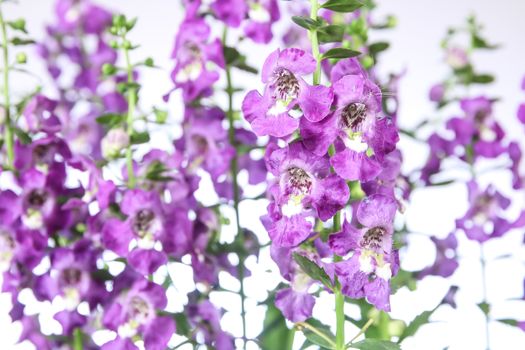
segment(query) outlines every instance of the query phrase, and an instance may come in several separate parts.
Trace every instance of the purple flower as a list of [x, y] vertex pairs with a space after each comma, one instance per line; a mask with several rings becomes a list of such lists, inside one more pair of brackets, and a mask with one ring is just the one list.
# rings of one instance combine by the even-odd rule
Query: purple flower
[[451, 276], [455, 271], [459, 265], [456, 255], [456, 251], [458, 243], [454, 233], [450, 233], [446, 238], [442, 239], [434, 237], [430, 237], [436, 247], [436, 258], [434, 264], [424, 269], [418, 274], [418, 278], [423, 278], [429, 275], [440, 276], [446, 278]]
[[216, 350], [234, 350], [233, 342], [233, 338], [227, 333], [222, 330], [220, 326], [220, 311], [208, 300], [203, 300], [197, 303], [188, 305], [187, 310], [187, 314], [191, 324], [198, 329], [199, 333], [201, 333], [204, 339], [204, 343], [207, 345], [215, 345]]
[[198, 109], [186, 108], [186, 121], [184, 127], [183, 137], [176, 142], [177, 149], [184, 149], [189, 157], [190, 163], [187, 168], [192, 169], [197, 169], [201, 167], [209, 173], [214, 181], [229, 171], [231, 159], [233, 158], [235, 151], [233, 147], [228, 144], [228, 135], [222, 124], [224, 117], [224, 113], [218, 108], [202, 108]]
[[301, 322], [311, 317], [315, 301], [314, 297], [306, 291], [297, 291], [292, 288], [287, 288], [280, 290], [276, 293], [275, 302], [276, 307], [280, 309], [284, 316], [289, 320], [293, 322]]
[[484, 242], [490, 239], [500, 237], [513, 228], [522, 227], [525, 223], [518, 218], [515, 222], [511, 222], [501, 216], [510, 204], [510, 200], [497, 191], [491, 184], [483, 191], [474, 180], [467, 183], [470, 207], [464, 216], [456, 221], [456, 227], [464, 231], [468, 238], [480, 242]]
[[247, 37], [258, 43], [268, 43], [272, 38], [271, 26], [280, 18], [280, 13], [276, 0], [215, 0], [211, 6], [214, 12], [218, 18], [229, 26], [234, 27], [239, 27], [245, 21], [244, 31]]
[[301, 142], [295, 142], [283, 149], [271, 150], [267, 157], [267, 167], [270, 172], [277, 177], [278, 182], [270, 188], [270, 192], [275, 199], [275, 205], [271, 204], [269, 208], [269, 214], [273, 222], [269, 228], [269, 235], [276, 244], [282, 246], [296, 246], [311, 234], [312, 223], [306, 217], [313, 215], [312, 208], [321, 220], [325, 221], [332, 217], [336, 212], [345, 206], [349, 197], [349, 191], [345, 181], [334, 174], [329, 174], [328, 157], [320, 157], [306, 150]]
[[518, 108], [517, 116], [519, 121], [523, 124], [525, 124], [525, 103], [522, 103]]
[[[157, 193], [137, 189], [127, 191], [124, 195], [121, 205], [121, 210], [127, 217], [127, 221], [121, 221], [117, 219], [109, 219], [104, 225], [102, 231], [102, 239], [105, 246], [122, 256], [127, 256], [131, 265], [140, 272], [144, 274], [150, 274], [157, 270], [158, 267], [166, 263], [167, 259], [164, 252], [154, 249], [155, 244], [163, 238], [165, 230], [164, 227], [164, 217], [161, 206], [160, 200]], [[130, 250], [132, 241], [136, 247]]]
[[329, 244], [334, 253], [344, 257], [348, 252], [353, 251], [352, 255], [349, 259], [335, 263], [335, 272], [341, 283], [343, 293], [352, 298], [366, 297], [369, 302], [381, 310], [390, 311], [389, 299], [390, 293], [389, 279], [396, 273], [398, 268], [397, 255], [392, 246], [393, 221], [397, 208], [397, 203], [393, 198], [380, 195], [374, 195], [363, 200], [357, 209], [356, 218], [358, 223], [362, 225], [362, 228], [356, 228], [347, 221], [344, 222], [342, 232], [329, 236]]
[[55, 115], [55, 110], [57, 106], [57, 101], [49, 99], [41, 94], [38, 94], [28, 103], [23, 112], [28, 130], [32, 132], [42, 131], [48, 133], [57, 133], [61, 128], [61, 124], [59, 118]]
[[176, 88], [180, 88], [183, 90], [184, 100], [189, 102], [203, 96], [208, 96], [211, 92], [211, 87], [219, 78], [219, 73], [208, 68], [209, 64], [213, 63], [220, 68], [224, 68], [224, 59], [222, 51], [222, 44], [218, 39], [211, 41], [209, 40], [210, 32], [210, 28], [202, 18], [194, 17], [187, 17], [180, 26], [175, 42], [174, 48], [172, 54], [172, 58], [176, 59], [176, 64], [171, 76]]
[[104, 314], [103, 323], [105, 327], [118, 333], [117, 339], [103, 346], [102, 349], [135, 349], [132, 340], [137, 336], [141, 336], [147, 349], [158, 350], [164, 349], [175, 331], [175, 324], [172, 318], [165, 316], [158, 316], [157, 311], [165, 308], [167, 301], [164, 289], [160, 286], [144, 279], [138, 279], [133, 284], [129, 290], [125, 293], [120, 294], [106, 310]]
[[389, 118], [379, 118], [381, 111], [381, 94], [379, 88], [364, 76], [360, 75], [346, 75], [334, 83], [333, 87], [336, 98], [336, 111], [319, 123], [312, 123], [307, 120], [302, 119], [300, 130], [305, 146], [313, 152], [319, 155], [326, 153], [330, 145], [335, 142], [336, 153], [331, 159], [331, 164], [338, 175], [348, 180], [370, 181], [380, 172], [381, 168], [380, 162], [386, 154], [394, 150], [398, 137], [395, 125]]
[[245, 117], [250, 123], [254, 131], [258, 136], [269, 135], [279, 137], [287, 136], [297, 129], [298, 120], [293, 118], [291, 114], [294, 107], [299, 106], [305, 118], [311, 121], [319, 121], [328, 115], [333, 98], [331, 89], [320, 85], [316, 86], [310, 86], [303, 80], [302, 76], [315, 72], [316, 60], [308, 53], [299, 49], [291, 48], [281, 51], [277, 49], [267, 58], [264, 64], [262, 74], [262, 80], [266, 85], [263, 96], [254, 90], [249, 92], [245, 98], [242, 108]]
[[434, 102], [442, 102], [444, 98], [445, 94], [445, 88], [444, 84], [437, 84], [433, 86], [432, 86], [429, 92], [429, 99]]
[[517, 142], [511, 142], [508, 147], [508, 154], [511, 161], [510, 171], [512, 172], [513, 178], [513, 189], [519, 189], [523, 188], [525, 179], [520, 173], [520, 168], [522, 157], [522, 152], [520, 147]]

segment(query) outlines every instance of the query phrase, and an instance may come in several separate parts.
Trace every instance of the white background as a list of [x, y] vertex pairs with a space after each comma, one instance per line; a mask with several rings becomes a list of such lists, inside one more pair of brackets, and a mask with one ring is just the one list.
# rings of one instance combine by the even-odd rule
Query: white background
[[[502, 44], [501, 50], [479, 54], [474, 59], [480, 70], [494, 73], [498, 80], [483, 92], [503, 99], [496, 106], [496, 116], [514, 138], [523, 141], [523, 126], [516, 121], [516, 110], [520, 101], [525, 101], [525, 93], [518, 88], [525, 73], [525, 42], [522, 37], [525, 32], [525, 1], [517, 0], [490, 1], [486, 0], [384, 0], [379, 2], [378, 16], [394, 12], [398, 19], [398, 27], [388, 33], [377, 34], [377, 38], [386, 38], [392, 43], [390, 51], [381, 56], [380, 70], [385, 73], [408, 68], [400, 89], [401, 108], [399, 116], [401, 125], [408, 128], [423, 118], [438, 116], [427, 101], [428, 88], [447, 73], [439, 43], [448, 27], [461, 25], [468, 14], [475, 13], [480, 21], [485, 24], [488, 40]], [[444, 306], [433, 317], [434, 324], [424, 326], [415, 337], [407, 339], [402, 348], [406, 350], [440, 350], [449, 345], [451, 350], [485, 350], [484, 317], [475, 304], [481, 301], [481, 281], [478, 246], [460, 236], [461, 267], [450, 281], [430, 277], [420, 283], [417, 292], [399, 291], [392, 299], [392, 317], [409, 321], [422, 311], [433, 308], [445, 294], [451, 282], [462, 286], [457, 297], [459, 307], [456, 311]], [[136, 60], [152, 55], [163, 70], [149, 71], [142, 75], [143, 88], [141, 98], [143, 106], [161, 105], [161, 96], [172, 87], [168, 74], [172, 64], [170, 57], [174, 36], [183, 13], [177, 1], [157, 0], [115, 0], [99, 2], [106, 6], [140, 18], [131, 38], [142, 47], [133, 53]], [[489, 260], [488, 271], [488, 295], [494, 318], [516, 318], [525, 320], [525, 302], [507, 300], [523, 296], [524, 261], [523, 232], [519, 230], [499, 240], [487, 244], [486, 253]], [[460, 184], [448, 187], [415, 192], [405, 214], [410, 229], [428, 235], [446, 236], [454, 227], [454, 219], [463, 215], [466, 208], [466, 190]], [[37, 39], [42, 38], [44, 25], [53, 21], [53, 5], [51, 0], [21, 0], [18, 5], [5, 4], [5, 18], [12, 19], [23, 16], [27, 19], [29, 32]], [[257, 336], [265, 307], [257, 307], [255, 302], [265, 299], [264, 287], [271, 288], [278, 280], [277, 276], [265, 272], [268, 259], [262, 258], [263, 267], [255, 268], [254, 276], [247, 280], [247, 293], [253, 299], [248, 302], [249, 336]], [[410, 249], [402, 254], [403, 266], [408, 269], [420, 269], [433, 261], [433, 249], [426, 236], [414, 235], [410, 243]], [[525, 349], [525, 332], [494, 322], [490, 326], [492, 350]], [[8, 316], [9, 300], [8, 295], [0, 295], [0, 349], [30, 349], [30, 345], [14, 346], [20, 330], [19, 324], [11, 324]], [[218, 294], [214, 301], [229, 311], [223, 318], [225, 329], [239, 336], [238, 300]], [[427, 150], [424, 146], [403, 140], [400, 147], [405, 151], [405, 169], [409, 170], [421, 165], [425, 158]], [[266, 236], [256, 218], [264, 211], [264, 205], [254, 207], [252, 202], [242, 206], [242, 224], [255, 230], [262, 238]], [[260, 66], [266, 55], [279, 44], [275, 42], [268, 47], [254, 47], [248, 44], [241, 45], [240, 51], [255, 53], [248, 58], [253, 65]], [[326, 323], [333, 321], [332, 300], [324, 297], [315, 308], [316, 315]], [[509, 176], [503, 173], [482, 178], [483, 183], [492, 182], [505, 193], [509, 194]], [[524, 196], [523, 192], [513, 195], [514, 200], [509, 216], [514, 217], [523, 205]], [[13, 79], [14, 91], [23, 92], [33, 83], [30, 79]], [[33, 55], [29, 55], [29, 69], [35, 72], [44, 72], [44, 67]], [[177, 119], [181, 109], [179, 101], [175, 95], [170, 102], [170, 109]], [[258, 78], [242, 79], [245, 86], [252, 88], [260, 87]], [[173, 277], [184, 285], [185, 278], [181, 272]], [[512, 259], [494, 259], [508, 253], [515, 255]], [[284, 24], [278, 28], [282, 33], [290, 24]], [[216, 28], [215, 35], [220, 36], [220, 29]], [[357, 331], [349, 326], [349, 332]]]

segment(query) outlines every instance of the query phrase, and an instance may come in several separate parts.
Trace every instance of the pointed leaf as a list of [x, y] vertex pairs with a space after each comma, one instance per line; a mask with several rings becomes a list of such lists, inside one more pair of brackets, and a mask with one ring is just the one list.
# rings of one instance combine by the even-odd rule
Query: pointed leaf
[[384, 340], [372, 339], [365, 339], [365, 340], [355, 343], [350, 346], [350, 349], [371, 350], [401, 350], [400, 346], [399, 345], [389, 341]]
[[322, 267], [319, 267], [316, 263], [301, 255], [294, 252], [294, 259], [304, 272], [313, 279], [319, 281], [323, 284], [328, 288], [331, 289], [333, 288], [332, 283], [330, 278]]
[[332, 58], [337, 59], [341, 59], [358, 56], [362, 53], [360, 52], [344, 48], [335, 48], [329, 50], [322, 55], [322, 59], [328, 59]]
[[347, 13], [348, 12], [352, 12], [363, 6], [365, 4], [361, 1], [357, 0], [329, 0], [320, 6], [324, 8], [337, 12]]
[[417, 316], [409, 323], [400, 336], [397, 343], [401, 343], [405, 338], [415, 335], [421, 326], [422, 326], [429, 323], [429, 320], [432, 314], [434, 313], [435, 309], [433, 310], [428, 310], [423, 312]]
[[311, 30], [316, 30], [322, 26], [323, 22], [319, 20], [315, 20], [311, 18], [307, 17], [299, 16], [292, 16], [292, 21], [298, 25], [306, 29]]

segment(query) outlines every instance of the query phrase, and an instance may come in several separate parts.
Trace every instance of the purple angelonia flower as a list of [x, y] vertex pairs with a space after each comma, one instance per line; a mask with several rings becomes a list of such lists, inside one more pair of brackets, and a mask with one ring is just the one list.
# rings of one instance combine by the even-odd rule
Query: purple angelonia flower
[[145, 279], [140, 278], [134, 282], [128, 291], [117, 296], [110, 306], [105, 311], [103, 321], [104, 326], [111, 330], [115, 331], [118, 335], [116, 339], [103, 345], [101, 349], [139, 349], [132, 343], [137, 336], [141, 337], [144, 341], [144, 345], [146, 349], [159, 350], [165, 349], [175, 330], [175, 324], [172, 318], [165, 316], [158, 316], [157, 311], [166, 308], [167, 300], [164, 288]]
[[445, 88], [444, 84], [437, 84], [433, 86], [432, 86], [429, 92], [429, 99], [434, 102], [438, 102], [438, 103], [443, 101], [445, 94]]
[[127, 217], [127, 221], [121, 221], [117, 219], [109, 219], [104, 225], [102, 229], [102, 240], [106, 247], [112, 250], [116, 253], [129, 259], [129, 263], [138, 271], [146, 275], [154, 272], [162, 265], [166, 263], [167, 258], [164, 252], [155, 249], [155, 245], [163, 238], [165, 233], [164, 218], [160, 201], [158, 194], [154, 192], [149, 192], [142, 190], [136, 189], [134, 190], [128, 190], [124, 195], [121, 205], [121, 210]]
[[525, 178], [520, 172], [520, 166], [522, 163], [522, 152], [520, 147], [517, 142], [511, 142], [508, 147], [508, 154], [511, 161], [510, 171], [511, 171], [513, 178], [513, 189], [520, 189], [524, 187], [525, 183]]
[[243, 24], [245, 35], [257, 43], [267, 43], [271, 41], [272, 37], [272, 24], [279, 20], [280, 16], [279, 8], [276, 0], [215, 0], [211, 6], [214, 12], [220, 20], [224, 22], [231, 27], [238, 27]]
[[211, 174], [212, 180], [216, 181], [220, 176], [226, 174], [230, 168], [230, 163], [236, 150], [228, 144], [228, 135], [222, 124], [224, 117], [224, 112], [218, 108], [204, 108], [196, 109], [187, 107], [186, 112], [183, 137], [176, 142], [177, 149], [185, 150], [191, 162], [188, 167], [190, 170], [195, 169], [202, 168]]
[[184, 98], [188, 103], [200, 97], [207, 96], [211, 93], [211, 87], [219, 78], [219, 73], [215, 70], [209, 70], [209, 64], [212, 63], [220, 68], [224, 68], [225, 64], [223, 55], [221, 42], [217, 39], [210, 41], [209, 37], [211, 32], [210, 28], [203, 18], [195, 17], [187, 17], [180, 26], [179, 31], [176, 38], [172, 56], [176, 61], [176, 65], [171, 74], [171, 76], [176, 88], [181, 88], [183, 92]]
[[302, 76], [313, 73], [316, 67], [316, 62], [312, 55], [300, 49], [291, 48], [281, 51], [277, 49], [265, 61], [262, 72], [262, 80], [266, 85], [263, 96], [255, 90], [249, 92], [243, 102], [242, 109], [245, 117], [250, 123], [255, 133], [259, 136], [268, 135], [278, 137], [287, 136], [298, 128], [298, 120], [292, 117], [294, 107], [298, 106], [301, 110], [303, 117], [313, 122], [320, 121], [328, 115], [333, 98], [333, 93], [331, 89], [322, 85], [310, 86], [305, 82]]
[[470, 207], [464, 216], [456, 221], [456, 227], [464, 231], [468, 238], [482, 243], [490, 239], [501, 237], [511, 229], [521, 227], [525, 225], [522, 219], [523, 213], [516, 221], [512, 222], [501, 216], [511, 203], [510, 200], [497, 191], [495, 187], [490, 184], [486, 189], [482, 190], [474, 180], [467, 183]]
[[308, 218], [314, 214], [324, 221], [330, 219], [335, 213], [346, 205], [349, 197], [349, 190], [346, 182], [335, 174], [330, 174], [327, 156], [320, 157], [307, 150], [301, 142], [295, 142], [282, 149], [269, 150], [267, 156], [267, 167], [270, 172], [277, 177], [277, 182], [269, 190], [276, 202], [269, 205], [269, 216], [272, 220], [267, 228], [271, 238], [276, 245], [281, 246], [293, 247], [299, 244], [311, 234], [312, 223]]
[[[330, 145], [335, 143], [336, 152], [331, 159], [331, 164], [338, 175], [348, 180], [370, 181], [378, 175], [381, 170], [381, 162], [385, 155], [393, 151], [398, 140], [395, 124], [387, 117], [380, 117], [381, 111], [381, 93], [379, 87], [362, 75], [345, 75], [334, 83], [333, 87], [336, 99], [336, 111], [328, 117], [318, 123], [312, 123], [306, 119], [301, 120], [300, 130], [305, 146], [313, 152], [319, 155], [326, 153]], [[337, 68], [336, 72], [331, 75], [337, 78], [339, 70], [343, 71], [347, 68]], [[341, 65], [351, 65], [353, 61], [342, 61]]]
[[202, 334], [205, 344], [210, 346], [214, 345], [214, 348], [218, 350], [233, 350], [234, 348], [232, 336], [221, 329], [220, 322], [220, 318], [221, 316], [219, 310], [208, 300], [203, 300], [197, 303], [188, 305], [187, 309], [187, 313], [190, 323], [197, 328], [198, 332]]
[[358, 298], [366, 297], [368, 301], [379, 309], [389, 311], [390, 307], [389, 299], [390, 295], [390, 278], [397, 273], [399, 267], [397, 254], [392, 247], [393, 221], [397, 208], [397, 203], [393, 198], [380, 195], [374, 195], [363, 200], [357, 210], [356, 218], [358, 223], [362, 225], [362, 228], [356, 228], [347, 221], [344, 222], [342, 231], [329, 237], [329, 244], [334, 253], [341, 256], [345, 256], [352, 250], [352, 256], [344, 261], [335, 263], [335, 272], [342, 286], [342, 291], [347, 297]]
[[418, 278], [423, 278], [429, 275], [440, 276], [446, 278], [451, 276], [455, 271], [459, 265], [457, 260], [456, 251], [458, 244], [457, 239], [454, 233], [450, 233], [447, 237], [440, 239], [432, 236], [431, 239], [435, 245], [436, 249], [436, 258], [434, 264], [424, 269], [418, 274]]

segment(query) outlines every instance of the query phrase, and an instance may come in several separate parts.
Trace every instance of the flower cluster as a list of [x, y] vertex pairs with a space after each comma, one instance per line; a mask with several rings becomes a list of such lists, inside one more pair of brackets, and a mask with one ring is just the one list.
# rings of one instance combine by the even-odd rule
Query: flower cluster
[[[292, 258], [298, 254], [321, 267], [331, 278], [333, 286], [340, 282], [342, 293], [351, 298], [365, 298], [380, 309], [389, 310], [390, 279], [398, 269], [397, 254], [393, 247], [393, 221], [398, 205], [391, 191], [375, 191], [379, 188], [373, 184], [389, 163], [385, 160], [394, 151], [398, 138], [397, 129], [392, 119], [382, 113], [381, 90], [368, 76], [356, 58], [340, 59], [330, 70], [330, 85], [309, 85], [304, 76], [317, 73], [319, 58], [301, 49], [290, 48], [274, 51], [265, 61], [262, 71], [263, 93], [253, 90], [246, 95], [243, 104], [244, 117], [258, 136], [272, 136], [265, 155], [267, 169], [274, 177], [267, 191], [271, 201], [268, 207], [268, 213], [262, 220], [272, 241], [272, 256], [279, 266], [282, 274], [291, 283], [291, 287], [276, 293], [276, 304], [287, 318], [295, 322], [302, 321], [311, 316], [315, 298], [307, 293], [314, 281], [311, 275]], [[337, 229], [340, 211], [355, 200], [353, 219], [345, 219], [342, 232]], [[357, 190], [361, 184], [367, 191], [363, 199], [351, 195], [348, 182]], [[331, 221], [336, 225], [336, 231], [328, 237], [323, 232], [324, 223]]]

